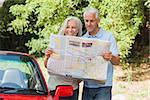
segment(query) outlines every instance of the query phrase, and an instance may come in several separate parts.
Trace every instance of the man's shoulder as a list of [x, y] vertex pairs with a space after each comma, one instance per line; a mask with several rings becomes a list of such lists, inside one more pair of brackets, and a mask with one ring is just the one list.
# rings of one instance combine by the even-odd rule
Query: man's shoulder
[[100, 28], [100, 30], [97, 35], [97, 36], [101, 38], [105, 38], [109, 39], [113, 37], [114, 37], [112, 32], [109, 31], [104, 29], [105, 28]]
[[104, 29], [104, 28], [101, 27], [99, 33], [102, 33], [106, 35], [112, 35], [112, 32]]

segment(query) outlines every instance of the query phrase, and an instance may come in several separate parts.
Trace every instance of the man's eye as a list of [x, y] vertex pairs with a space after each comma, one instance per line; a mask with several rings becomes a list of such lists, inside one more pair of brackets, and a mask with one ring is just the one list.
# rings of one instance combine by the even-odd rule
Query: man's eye
[[76, 29], [76, 27], [71, 27], [74, 29]]
[[88, 22], [88, 20], [84, 20], [84, 22]]
[[92, 19], [90, 22], [94, 22]]

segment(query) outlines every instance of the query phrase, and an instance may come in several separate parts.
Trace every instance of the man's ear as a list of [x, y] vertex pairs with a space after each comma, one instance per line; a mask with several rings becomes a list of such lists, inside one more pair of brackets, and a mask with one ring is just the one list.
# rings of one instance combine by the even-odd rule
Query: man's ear
[[96, 19], [98, 20], [98, 23], [100, 23], [100, 18]]
[[98, 27], [100, 23], [100, 19], [98, 17], [97, 22]]

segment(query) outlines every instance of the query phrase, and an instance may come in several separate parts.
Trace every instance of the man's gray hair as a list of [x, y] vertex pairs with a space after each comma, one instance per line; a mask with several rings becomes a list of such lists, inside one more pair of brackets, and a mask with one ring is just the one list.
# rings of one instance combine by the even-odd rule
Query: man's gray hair
[[96, 18], [99, 19], [99, 11], [95, 8], [91, 7], [87, 7], [89, 8], [86, 8], [83, 14], [84, 17], [87, 13], [89, 13], [96, 14]]
[[81, 21], [78, 17], [70, 16], [66, 18], [60, 29], [58, 34], [61, 35], [65, 35], [65, 30], [67, 27], [68, 21], [72, 20], [76, 21], [77, 26], [78, 30], [78, 32], [77, 36], [82, 36], [82, 22]]

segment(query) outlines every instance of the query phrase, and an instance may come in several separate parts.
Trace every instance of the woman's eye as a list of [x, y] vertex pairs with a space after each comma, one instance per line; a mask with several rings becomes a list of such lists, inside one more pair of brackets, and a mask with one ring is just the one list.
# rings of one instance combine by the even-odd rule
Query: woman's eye
[[76, 29], [76, 27], [71, 27], [74, 29]]

